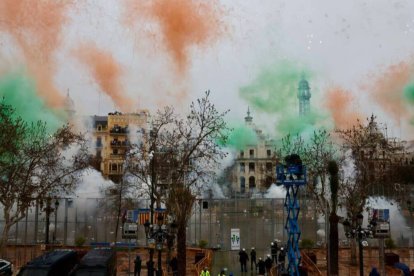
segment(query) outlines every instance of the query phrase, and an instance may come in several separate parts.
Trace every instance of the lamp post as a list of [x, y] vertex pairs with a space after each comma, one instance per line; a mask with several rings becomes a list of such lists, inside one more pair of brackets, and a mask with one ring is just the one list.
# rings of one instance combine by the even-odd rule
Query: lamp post
[[55, 214], [54, 227], [53, 237], [53, 241], [54, 245], [56, 243], [56, 239], [57, 225], [57, 213], [59, 205], [59, 202], [57, 198], [54, 204], [55, 204], [55, 211], [54, 209]]
[[[163, 276], [162, 267], [162, 263], [161, 259], [163, 247], [164, 243], [167, 243], [168, 249], [171, 249], [173, 245], [177, 229], [177, 226], [175, 222], [173, 222], [167, 226], [164, 222], [164, 216], [160, 213], [157, 218], [157, 224], [152, 224], [148, 221], [144, 224], [146, 236], [149, 244], [154, 244], [158, 252], [158, 265], [157, 276]], [[153, 275], [153, 266], [154, 264], [152, 260], [150, 259], [148, 267], [148, 275], [151, 276]]]
[[44, 210], [45, 212], [45, 244], [49, 244], [49, 234], [50, 218], [50, 214], [52, 211], [53, 210], [50, 205], [51, 205], [51, 199], [49, 196], [46, 200], [46, 206]]
[[354, 238], [357, 240], [359, 248], [359, 264], [360, 276], [364, 275], [363, 252], [363, 246], [367, 245], [366, 239], [371, 237], [373, 236], [372, 225], [368, 225], [368, 228], [364, 228], [362, 227], [363, 221], [363, 216], [360, 212], [356, 217], [356, 224], [354, 228], [352, 226], [348, 219], [346, 219], [343, 223], [344, 228], [347, 238]]

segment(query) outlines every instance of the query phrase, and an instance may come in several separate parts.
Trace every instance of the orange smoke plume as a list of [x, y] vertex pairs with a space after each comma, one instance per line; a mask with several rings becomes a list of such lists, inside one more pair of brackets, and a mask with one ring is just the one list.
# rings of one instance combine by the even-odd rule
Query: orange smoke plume
[[122, 86], [120, 82], [120, 78], [122, 74], [122, 68], [110, 53], [98, 48], [92, 44], [88, 44], [82, 46], [75, 51], [75, 55], [85, 64], [103, 92], [107, 94], [120, 109], [124, 111], [132, 111], [133, 106], [131, 99], [123, 95]]
[[409, 116], [408, 111], [405, 105], [403, 97], [403, 91], [410, 79], [410, 75], [412, 74], [412, 70], [408, 64], [402, 61], [401, 63], [395, 64], [388, 67], [379, 75], [375, 75], [373, 80], [362, 87], [368, 91], [372, 99], [376, 102], [398, 122], [401, 117], [405, 117]]
[[53, 58], [54, 51], [59, 47], [61, 27], [66, 21], [65, 12], [71, 1], [66, 1], [44, 0], [40, 1], [24, 0], [0, 0], [0, 30], [8, 32], [21, 49], [25, 59], [29, 72], [36, 80], [37, 89], [40, 96], [44, 98], [46, 102], [49, 106], [57, 107], [62, 105], [64, 97], [57, 90], [53, 82], [53, 77], [56, 67]]
[[325, 101], [326, 99], [325, 105], [330, 111], [334, 120], [335, 128], [340, 129], [346, 129], [356, 124], [358, 119], [364, 118], [359, 112], [352, 111], [353, 98], [350, 92], [339, 87], [330, 87], [327, 91]]
[[183, 75], [188, 67], [189, 59], [189, 52], [192, 46], [204, 47], [217, 40], [224, 31], [224, 24], [219, 20], [223, 12], [219, 7], [216, 0], [203, 1], [195, 0], [150, 0], [144, 1], [130, 0], [126, 0], [127, 17], [133, 20], [139, 17], [148, 17], [158, 23], [161, 33], [161, 38], [164, 43], [165, 49], [172, 58], [177, 68], [179, 74]]

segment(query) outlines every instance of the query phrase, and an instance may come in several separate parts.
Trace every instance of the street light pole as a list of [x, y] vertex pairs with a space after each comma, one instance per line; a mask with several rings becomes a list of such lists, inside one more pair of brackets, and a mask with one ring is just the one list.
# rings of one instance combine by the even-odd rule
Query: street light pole
[[[356, 217], [356, 224], [357, 222], [356, 228], [352, 228], [352, 226], [350, 222], [349, 222], [347, 218], [343, 223], [344, 229], [347, 237], [350, 238], [354, 238], [357, 240], [359, 248], [359, 266], [360, 276], [364, 276], [363, 250], [364, 243], [364, 239], [369, 238], [367, 237], [372, 237], [373, 233], [371, 228], [362, 228], [363, 220], [363, 216], [360, 212]], [[373, 225], [369, 225], [368, 227], [372, 226]]]
[[46, 201], [45, 216], [46, 214], [45, 223], [45, 244], [49, 244], [49, 229], [50, 223], [51, 203], [51, 199], [49, 198], [47, 198]]
[[[175, 238], [177, 225], [173, 221], [167, 229], [164, 223], [164, 218], [162, 214], [159, 214], [157, 221], [157, 225], [150, 224], [148, 220], [144, 225], [147, 239], [153, 239], [156, 245], [156, 248], [158, 252], [158, 261], [157, 263], [158, 267], [157, 272], [157, 276], [163, 276], [162, 263], [162, 254], [163, 246], [164, 242], [168, 242], [167, 243], [168, 248], [172, 247], [174, 236]], [[149, 275], [153, 276], [153, 262], [150, 258], [148, 270]]]
[[55, 204], [55, 211], [54, 209], [55, 215], [54, 225], [53, 240], [54, 245], [56, 242], [57, 225], [57, 213], [59, 205], [59, 203], [58, 199], [56, 199]]
[[362, 230], [360, 225], [358, 228], [358, 235], [359, 253], [359, 260], [360, 276], [364, 276], [364, 270], [363, 257], [363, 253], [362, 234]]

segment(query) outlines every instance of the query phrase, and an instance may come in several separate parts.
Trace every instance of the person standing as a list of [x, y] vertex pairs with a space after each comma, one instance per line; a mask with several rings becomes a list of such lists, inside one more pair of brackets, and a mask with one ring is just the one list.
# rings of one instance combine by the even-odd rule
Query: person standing
[[278, 245], [276, 239], [275, 241], [271, 243], [271, 252], [272, 260], [277, 266], [277, 259]]
[[377, 269], [376, 267], [373, 267], [370, 273], [369, 272], [369, 276], [380, 276], [380, 274]]
[[178, 274], [178, 261], [176, 256], [174, 256], [170, 261], [170, 263], [169, 263], [172, 270], [173, 276], [177, 276]]
[[259, 272], [258, 270], [259, 275], [258, 273], [259, 276], [264, 276], [266, 271], [266, 269], [265, 262], [261, 259], [263, 258], [259, 258], [258, 261], [256, 268], [256, 272], [258, 268]]
[[250, 254], [251, 266], [251, 270], [253, 270], [253, 262], [255, 266], [255, 271], [257, 266], [256, 259], [256, 252], [254, 247], [252, 247], [251, 250]]
[[134, 276], [140, 276], [141, 269], [142, 263], [142, 261], [139, 255], [137, 255], [134, 261]]
[[268, 276], [269, 274], [270, 276], [270, 271], [273, 265], [273, 261], [272, 260], [271, 255], [267, 255], [267, 257], [265, 261], [266, 272]]
[[223, 268], [219, 274], [217, 275], [220, 276], [226, 276], [226, 274], [227, 268]]
[[243, 248], [239, 253], [239, 260], [241, 267], [241, 272], [247, 272], [247, 262], [249, 259], [248, 255], [245, 250], [245, 248]]
[[210, 271], [209, 273], [208, 267], [203, 267], [205, 268], [201, 271], [200, 276], [210, 276]]
[[154, 267], [154, 263], [155, 265], [154, 261], [150, 260], [148, 260], [146, 264], [147, 265], [148, 275], [149, 276], [153, 276], [155, 271], [153, 270], [155, 270]]

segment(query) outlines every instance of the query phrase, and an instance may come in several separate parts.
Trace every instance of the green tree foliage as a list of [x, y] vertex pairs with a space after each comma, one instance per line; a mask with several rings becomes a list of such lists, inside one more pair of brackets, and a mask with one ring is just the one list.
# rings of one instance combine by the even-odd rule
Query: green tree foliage
[[70, 192], [74, 187], [79, 177], [78, 172], [88, 166], [88, 155], [86, 145], [82, 135], [73, 133], [68, 125], [63, 126], [51, 134], [47, 132], [46, 124], [40, 121], [33, 123], [26, 123], [15, 111], [12, 106], [0, 101], [0, 203], [3, 208], [3, 214], [5, 222], [0, 243], [0, 249], [3, 253], [10, 228], [25, 216], [25, 211], [37, 201], [42, 202], [54, 195]]

